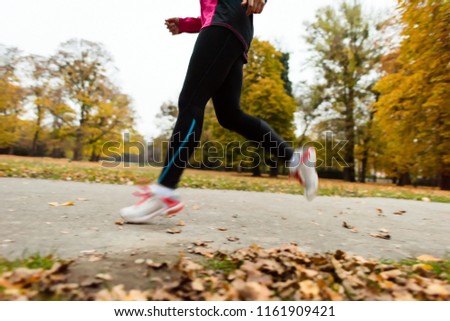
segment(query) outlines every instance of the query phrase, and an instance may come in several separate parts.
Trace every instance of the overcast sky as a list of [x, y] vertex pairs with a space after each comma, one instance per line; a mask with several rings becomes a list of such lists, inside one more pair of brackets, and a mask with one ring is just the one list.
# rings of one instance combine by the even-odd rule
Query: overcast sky
[[[134, 106], [138, 114], [138, 130], [148, 138], [158, 132], [155, 126], [154, 117], [162, 103], [169, 100], [176, 101], [179, 93], [196, 36], [188, 34], [171, 36], [165, 28], [164, 19], [171, 17], [199, 16], [199, 0], [49, 0], [0, 0], [0, 43], [9, 47], [17, 47], [27, 54], [52, 55], [59, 44], [73, 38], [80, 38], [102, 43], [111, 54], [118, 69], [117, 80], [124, 93], [132, 97]], [[311, 76], [304, 66], [307, 53], [302, 37], [305, 31], [304, 22], [313, 20], [316, 10], [322, 6], [336, 4], [337, 0], [270, 0], [262, 15], [255, 16], [255, 35], [264, 40], [269, 40], [282, 50], [291, 53], [290, 76], [294, 84]], [[396, 0], [361, 0], [366, 10], [388, 17], [395, 8]]]

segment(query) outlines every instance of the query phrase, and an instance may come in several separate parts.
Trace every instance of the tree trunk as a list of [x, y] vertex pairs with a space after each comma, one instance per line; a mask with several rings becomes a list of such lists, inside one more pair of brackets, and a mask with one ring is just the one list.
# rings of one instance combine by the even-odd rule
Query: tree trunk
[[39, 137], [41, 129], [42, 115], [42, 108], [39, 106], [37, 106], [37, 113], [36, 128], [33, 139], [32, 143], [31, 154], [33, 156], [38, 156], [38, 145]]
[[[82, 113], [79, 126], [76, 130], [75, 141], [74, 153], [73, 158], [74, 161], [78, 161], [82, 160], [83, 154], [83, 147], [84, 133], [84, 129], [85, 117], [83, 111]], [[82, 107], [82, 110], [86, 108]]]
[[353, 99], [354, 99], [352, 94], [349, 94], [349, 98], [346, 105], [345, 114], [345, 135], [347, 143], [344, 147], [344, 159], [348, 166], [344, 168], [343, 175], [344, 181], [355, 182], [355, 172], [354, 155], [354, 151], [355, 139], [353, 106], [354, 104]]
[[411, 183], [411, 181], [409, 173], [402, 173], [399, 177], [397, 182], [397, 186], [401, 186], [410, 185]]
[[271, 160], [270, 157], [267, 161], [270, 167], [269, 174], [270, 177], [274, 177], [274, 178], [278, 177], [279, 165], [277, 161]]
[[[371, 134], [370, 136], [373, 121], [374, 113], [375, 112], [371, 111], [370, 114], [366, 129], [364, 133], [363, 140], [363, 149], [364, 147], [362, 162], [361, 174], [359, 178], [359, 182], [364, 183], [366, 182], [368, 160], [369, 158], [369, 144], [371, 140]], [[377, 99], [378, 101], [378, 97], [377, 95]]]
[[96, 160], [96, 148], [97, 147], [93, 146], [91, 154], [89, 161], [91, 162], [95, 162]]
[[366, 148], [364, 151], [362, 160], [361, 165], [361, 172], [359, 178], [359, 182], [361, 183], [365, 183], [366, 181], [367, 168], [368, 160], [368, 151]]
[[253, 163], [253, 165], [252, 172], [254, 177], [261, 177], [261, 172], [258, 159], [255, 159]]
[[440, 178], [440, 182], [439, 187], [440, 185], [441, 190], [450, 190], [450, 174], [442, 173]]
[[83, 136], [81, 126], [77, 128], [76, 133], [76, 137], [74, 150], [73, 159], [75, 161], [79, 161], [82, 159], [82, 155], [83, 143], [82, 145]]

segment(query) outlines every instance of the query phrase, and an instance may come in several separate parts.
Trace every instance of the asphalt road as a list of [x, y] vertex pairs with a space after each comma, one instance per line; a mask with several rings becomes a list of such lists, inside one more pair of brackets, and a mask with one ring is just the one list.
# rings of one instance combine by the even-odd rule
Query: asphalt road
[[[307, 202], [302, 196], [252, 192], [193, 189], [180, 189], [187, 209], [172, 218], [162, 217], [147, 225], [118, 225], [118, 210], [136, 201], [132, 193], [137, 187], [129, 186], [29, 179], [1, 178], [0, 227], [0, 256], [11, 258], [34, 253], [47, 254], [52, 253], [64, 257], [74, 257], [93, 252], [104, 253], [118, 253], [144, 249], [152, 257], [178, 255], [191, 249], [194, 241], [207, 241], [212, 250], [232, 250], [248, 246], [255, 243], [264, 247], [272, 247], [294, 242], [305, 252], [325, 252], [340, 249], [353, 254], [373, 258], [404, 258], [427, 254], [437, 256], [444, 256], [450, 254], [450, 204], [378, 198], [317, 197], [313, 202]], [[74, 206], [50, 206], [54, 202], [62, 203], [74, 202]], [[166, 229], [177, 228], [182, 231], [177, 234], [168, 234]], [[388, 234], [391, 239], [383, 239], [372, 236], [377, 234], [381, 236]], [[343, 227], [344, 221], [350, 229]]]

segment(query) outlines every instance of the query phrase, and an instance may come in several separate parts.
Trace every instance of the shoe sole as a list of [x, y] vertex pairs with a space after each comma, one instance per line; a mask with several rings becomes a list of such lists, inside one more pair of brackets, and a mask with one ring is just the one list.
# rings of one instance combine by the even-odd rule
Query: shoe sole
[[124, 218], [122, 214], [121, 215], [122, 219], [124, 219], [127, 223], [134, 224], [143, 224], [148, 223], [154, 218], [158, 216], [162, 216], [166, 215], [168, 216], [172, 216], [180, 212], [184, 209], [184, 205], [180, 202], [180, 203], [176, 205], [169, 208], [164, 208], [158, 211], [145, 216], [144, 216], [131, 220]]

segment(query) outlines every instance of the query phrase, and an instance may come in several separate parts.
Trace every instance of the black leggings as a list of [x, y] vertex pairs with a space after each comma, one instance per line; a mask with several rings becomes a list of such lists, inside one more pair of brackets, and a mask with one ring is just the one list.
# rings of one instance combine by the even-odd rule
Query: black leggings
[[212, 26], [201, 30], [198, 36], [191, 58], [182, 90], [178, 102], [179, 113], [161, 175], [158, 181], [161, 185], [171, 188], [176, 188], [182, 174], [201, 136], [205, 107], [209, 99], [212, 98], [217, 118], [221, 126], [238, 133], [249, 140], [261, 143], [264, 149], [271, 152], [284, 161], [289, 161], [293, 154], [292, 148], [285, 142], [262, 120], [244, 113], [240, 107], [240, 99], [242, 87], [244, 58], [242, 44], [232, 31], [223, 27]]

